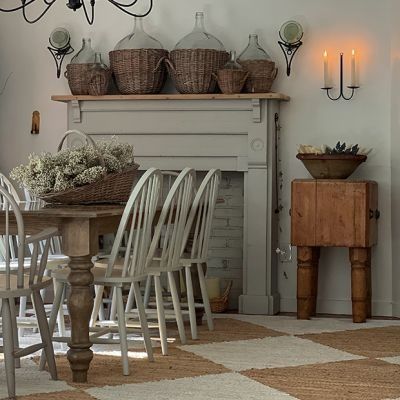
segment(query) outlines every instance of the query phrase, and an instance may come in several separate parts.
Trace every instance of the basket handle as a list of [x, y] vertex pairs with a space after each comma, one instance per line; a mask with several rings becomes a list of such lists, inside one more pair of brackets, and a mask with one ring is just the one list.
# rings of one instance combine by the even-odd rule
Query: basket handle
[[169, 58], [165, 58], [165, 61], [168, 67], [175, 73], [176, 71], [175, 67]]
[[272, 79], [275, 79], [277, 76], [278, 72], [278, 68], [275, 68], [272, 73], [271, 76]]
[[155, 73], [161, 66], [164, 61], [167, 60], [167, 57], [164, 56], [160, 58], [155, 68], [154, 67], [153, 73]]
[[60, 152], [65, 141], [67, 137], [71, 135], [72, 134], [76, 134], [86, 139], [86, 140], [96, 151], [98, 153], [100, 164], [104, 169], [105, 167], [105, 163], [104, 158], [99, 149], [93, 138], [88, 135], [85, 133], [75, 129], [73, 130], [69, 130], [66, 132], [61, 140], [60, 144], [58, 145], [57, 152]]
[[246, 81], [249, 75], [249, 71], [247, 71], [247, 72], [243, 78], [241, 83], [243, 86]]
[[217, 74], [216, 75], [213, 71], [211, 74], [214, 79], [218, 82], [219, 82]]
[[230, 280], [222, 296], [220, 297], [223, 299], [227, 299], [229, 295], [233, 282], [234, 281]]

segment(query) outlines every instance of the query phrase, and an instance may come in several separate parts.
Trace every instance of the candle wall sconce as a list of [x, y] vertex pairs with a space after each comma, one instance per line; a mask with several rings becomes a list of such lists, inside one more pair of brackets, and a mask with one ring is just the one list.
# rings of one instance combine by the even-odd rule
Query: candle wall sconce
[[50, 35], [49, 40], [50, 46], [48, 46], [48, 49], [52, 55], [56, 64], [57, 72], [57, 78], [60, 78], [61, 72], [62, 64], [66, 55], [72, 54], [74, 50], [70, 44], [70, 36], [69, 32], [65, 29], [60, 27], [53, 30]]
[[291, 67], [294, 56], [303, 43], [301, 40], [304, 34], [302, 26], [298, 22], [294, 21], [288, 21], [281, 26], [279, 33], [281, 40], [277, 42], [280, 46], [284, 54], [287, 66], [286, 72], [289, 77], [291, 73]]
[[324, 53], [324, 87], [321, 89], [326, 91], [328, 98], [333, 101], [336, 101], [342, 98], [347, 101], [352, 99], [354, 95], [356, 88], [357, 90], [360, 86], [356, 84], [356, 80], [355, 76], [356, 72], [355, 65], [355, 52], [353, 49], [352, 53], [351, 68], [351, 84], [346, 88], [350, 89], [350, 93], [347, 97], [344, 92], [344, 83], [343, 60], [344, 56], [343, 53], [340, 53], [340, 81], [339, 94], [335, 97], [332, 96], [330, 92], [333, 88], [333, 86], [328, 84], [329, 80], [328, 75], [329, 75], [328, 68], [328, 63], [326, 50]]

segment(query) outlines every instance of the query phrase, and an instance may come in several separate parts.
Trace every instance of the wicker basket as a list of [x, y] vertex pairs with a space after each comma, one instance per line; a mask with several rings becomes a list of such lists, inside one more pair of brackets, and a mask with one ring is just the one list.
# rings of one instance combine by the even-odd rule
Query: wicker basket
[[214, 76], [217, 80], [222, 93], [229, 94], [240, 93], [242, 89], [249, 74], [249, 72], [244, 70], [223, 69], [219, 70], [217, 75], [214, 74]]
[[68, 83], [72, 94], [75, 95], [89, 95], [88, 80], [88, 73], [91, 68], [94, 64], [90, 63], [88, 64], [68, 64], [66, 67], [65, 77], [68, 79]]
[[240, 61], [240, 63], [244, 68], [245, 70], [249, 71], [249, 75], [247, 80], [244, 86], [244, 91], [250, 93], [265, 93], [270, 92], [273, 83], [277, 75], [278, 70], [275, 67], [275, 63], [271, 61], [267, 60], [251, 60], [247, 61]]
[[[98, 204], [126, 203], [129, 198], [139, 165], [135, 165], [119, 173], [106, 174], [103, 178], [93, 183], [87, 185], [58, 192], [41, 195], [39, 197], [46, 202], [51, 203], [74, 204]], [[71, 130], [66, 132], [58, 147], [58, 151], [60, 151], [66, 138], [71, 134], [78, 134], [85, 137], [87, 141], [96, 149], [97, 145], [91, 137], [77, 130]], [[99, 152], [100, 165], [104, 167], [104, 160]]]
[[114, 75], [118, 89], [123, 94], [151, 94], [160, 92], [165, 82], [167, 76], [164, 61], [168, 56], [168, 51], [161, 49], [126, 49], [124, 50], [114, 50], [109, 53], [111, 68]]
[[110, 82], [111, 76], [111, 70], [107, 69], [103, 69], [105, 70], [95, 71], [88, 74], [88, 94], [94, 96], [102, 96], [107, 94]]
[[207, 49], [180, 49], [171, 51], [169, 57], [166, 61], [169, 72], [175, 84], [176, 89], [181, 93], [191, 94], [202, 93], [212, 93], [215, 91], [216, 81], [213, 75], [226, 64], [229, 58], [229, 53], [222, 51]]
[[226, 311], [228, 308], [228, 304], [230, 291], [232, 286], [233, 281], [229, 281], [229, 282], [222, 296], [217, 298], [210, 299], [210, 303], [211, 311], [214, 313], [220, 313]]

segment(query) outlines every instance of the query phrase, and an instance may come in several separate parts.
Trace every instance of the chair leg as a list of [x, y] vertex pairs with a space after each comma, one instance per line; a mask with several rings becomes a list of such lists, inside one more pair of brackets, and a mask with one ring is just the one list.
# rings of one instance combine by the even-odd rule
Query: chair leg
[[53, 380], [57, 380], [58, 379], [53, 347], [50, 332], [48, 323], [42, 298], [39, 291], [33, 291], [33, 295], [34, 307], [36, 314], [38, 322], [40, 335], [43, 343], [50, 374]]
[[188, 304], [190, 322], [192, 339], [194, 340], [198, 339], [197, 327], [196, 320], [196, 315], [194, 299], [192, 279], [191, 276], [191, 267], [186, 265], [185, 269], [186, 283], [186, 288]]
[[147, 278], [146, 283], [144, 297], [144, 304], [145, 308], [147, 308], [150, 300], [151, 284], [151, 278], [150, 274]]
[[134, 282], [133, 285], [136, 303], [138, 309], [139, 319], [143, 334], [145, 346], [149, 361], [154, 361], [153, 351], [147, 319], [143, 301], [141, 296], [140, 287], [138, 282]]
[[178, 294], [176, 285], [175, 278], [172, 272], [169, 271], [167, 274], [168, 274], [168, 279], [170, 287], [175, 315], [181, 342], [182, 344], [186, 344], [186, 336], [185, 331], [182, 314], [181, 310], [180, 301]]
[[15, 399], [16, 392], [15, 385], [15, 369], [14, 346], [14, 338], [12, 326], [13, 326], [12, 321], [10, 306], [10, 299], [3, 299], [2, 306], [2, 319], [3, 341], [4, 358], [6, 374], [7, 387], [8, 391], [8, 395], [10, 399]]
[[[55, 290], [54, 301], [49, 320], [49, 330], [51, 338], [55, 329], [56, 321], [58, 317], [59, 313], [59, 309], [62, 308], [62, 303], [65, 287], [65, 283], [56, 281]], [[46, 355], [44, 350], [42, 350], [39, 366], [39, 370], [44, 370], [46, 363]]]
[[94, 305], [91, 317], [90, 323], [90, 327], [94, 327], [99, 315], [99, 311], [102, 303], [103, 302], [103, 298], [104, 286], [95, 285], [95, 296]]
[[117, 289], [113, 288], [111, 297], [111, 301], [110, 314], [109, 318], [111, 321], [115, 321], [116, 319], [117, 306], [116, 305], [116, 290]]
[[[20, 298], [19, 317], [22, 318], [26, 316], [27, 301], [27, 297], [25, 296], [21, 297]], [[24, 328], [19, 328], [18, 333], [20, 337], [23, 337], [24, 335]]]
[[[61, 287], [59, 290], [58, 283], [54, 278], [53, 283], [54, 291], [54, 295], [55, 297], [58, 289], [61, 293], [59, 294], [60, 298], [60, 302], [58, 306], [57, 322], [58, 332], [59, 336], [62, 337], [66, 336], [65, 324], [64, 317], [63, 305], [64, 295], [65, 285], [61, 283]], [[54, 299], [53, 307], [56, 305], [55, 298]], [[53, 334], [53, 330], [50, 330], [51, 334]]]
[[117, 310], [118, 320], [119, 333], [120, 339], [121, 355], [123, 368], [123, 375], [129, 375], [129, 363], [128, 352], [127, 333], [125, 315], [123, 300], [122, 293], [122, 287], [115, 287], [115, 298]]
[[[15, 299], [10, 299], [10, 309], [12, 326], [13, 336], [14, 349], [17, 350], [19, 349], [19, 341], [17, 323], [17, 316], [16, 312]], [[16, 358], [15, 361], [15, 367], [20, 369], [21, 365], [20, 358]]]
[[129, 310], [132, 310], [134, 306], [134, 295], [133, 284], [131, 284], [127, 301], [125, 309], [126, 314], [127, 313], [131, 311]]
[[[154, 276], [157, 311], [158, 320], [161, 343], [162, 353], [164, 356], [168, 355], [167, 333], [166, 326], [164, 306], [160, 278], [159, 276]], [[152, 278], [149, 276], [150, 280]]]
[[201, 263], [197, 263], [197, 268], [200, 286], [203, 303], [204, 308], [207, 320], [208, 327], [210, 331], [214, 331], [214, 326], [211, 309], [209, 299], [208, 293], [207, 291], [205, 278], [203, 270], [202, 265]]

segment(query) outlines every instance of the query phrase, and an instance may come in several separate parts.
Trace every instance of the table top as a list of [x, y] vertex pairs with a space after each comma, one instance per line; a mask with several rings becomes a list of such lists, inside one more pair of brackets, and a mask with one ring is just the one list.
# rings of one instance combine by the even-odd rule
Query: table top
[[[43, 202], [34, 202], [36, 201], [27, 202], [23, 201], [18, 204], [21, 212], [24, 217], [34, 216], [68, 218], [93, 218], [115, 216], [123, 215], [124, 205], [73, 205], [51, 204], [43, 204]], [[0, 206], [0, 218], [5, 214], [5, 209]]]

